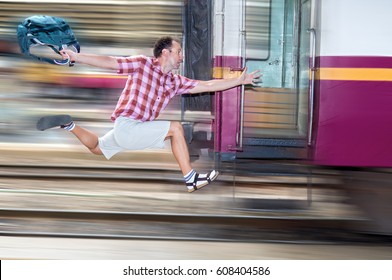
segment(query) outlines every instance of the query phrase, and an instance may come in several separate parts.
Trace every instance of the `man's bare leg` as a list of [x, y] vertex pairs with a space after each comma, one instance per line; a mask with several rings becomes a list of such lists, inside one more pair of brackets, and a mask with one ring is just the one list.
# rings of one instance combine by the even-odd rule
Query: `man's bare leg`
[[171, 145], [173, 154], [177, 161], [183, 174], [186, 184], [188, 192], [192, 192], [205, 186], [218, 177], [219, 172], [213, 170], [206, 174], [199, 174], [194, 171], [191, 166], [189, 153], [183, 130], [181, 123], [177, 122], [171, 122], [169, 130], [167, 137], [171, 137]]
[[181, 123], [177, 122], [171, 122], [170, 125], [169, 131], [167, 135], [167, 137], [171, 137], [171, 145], [173, 154], [177, 161], [184, 176], [190, 172], [192, 170], [189, 153], [186, 141], [184, 136], [184, 132]]
[[98, 136], [92, 132], [88, 130], [77, 125], [75, 125], [74, 129], [70, 131], [70, 132], [74, 134], [78, 140], [94, 154], [98, 155], [102, 155], [102, 152], [99, 147], [98, 143]]
[[102, 155], [102, 152], [99, 147], [98, 143], [98, 137], [94, 133], [75, 124], [72, 120], [71, 116], [67, 115], [53, 115], [51, 116], [45, 116], [39, 119], [36, 126], [38, 130], [43, 131], [51, 128], [60, 127], [66, 130], [71, 132], [78, 138], [81, 143], [85, 146], [93, 153], [98, 155]]

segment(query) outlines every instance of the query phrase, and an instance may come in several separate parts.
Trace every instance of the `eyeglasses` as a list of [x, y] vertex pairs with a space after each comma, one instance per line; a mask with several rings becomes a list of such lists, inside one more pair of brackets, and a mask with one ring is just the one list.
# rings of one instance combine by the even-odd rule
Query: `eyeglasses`
[[[178, 49], [180, 50], [175, 50], [174, 51], [177, 51], [178, 56], [179, 55], [182, 53], [182, 49]], [[169, 49], [170, 52], [174, 52], [173, 51], [173, 49]]]

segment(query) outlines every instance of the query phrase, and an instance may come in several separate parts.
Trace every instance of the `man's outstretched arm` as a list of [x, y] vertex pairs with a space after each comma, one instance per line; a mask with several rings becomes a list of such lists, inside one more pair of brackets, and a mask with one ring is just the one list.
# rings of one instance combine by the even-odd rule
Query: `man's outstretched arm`
[[194, 93], [209, 92], [221, 91], [229, 89], [237, 86], [249, 84], [256, 85], [256, 83], [260, 81], [261, 74], [259, 70], [254, 71], [248, 74], [246, 68], [239, 77], [233, 78], [224, 79], [220, 79], [205, 81], [201, 81], [193, 88], [188, 92], [192, 94]]
[[61, 52], [63, 59], [67, 59], [69, 57], [71, 61], [92, 66], [97, 67], [116, 70], [118, 69], [118, 63], [116, 58], [112, 56], [107, 56], [91, 54], [73, 52], [72, 50], [66, 49], [61, 51]]

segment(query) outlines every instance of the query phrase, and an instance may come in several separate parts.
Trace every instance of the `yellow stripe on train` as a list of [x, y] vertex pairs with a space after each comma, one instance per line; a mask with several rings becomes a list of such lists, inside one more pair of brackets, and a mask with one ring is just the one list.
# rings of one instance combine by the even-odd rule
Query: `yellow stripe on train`
[[321, 80], [343, 80], [364, 81], [392, 81], [392, 69], [384, 68], [321, 68], [316, 70], [316, 79]]

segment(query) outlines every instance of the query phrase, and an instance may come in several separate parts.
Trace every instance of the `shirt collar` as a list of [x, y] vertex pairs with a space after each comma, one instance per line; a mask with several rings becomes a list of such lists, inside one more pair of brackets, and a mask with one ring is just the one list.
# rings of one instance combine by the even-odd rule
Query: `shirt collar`
[[163, 74], [162, 68], [157, 58], [153, 57], [152, 59], [152, 63], [154, 70]]
[[161, 75], [168, 76], [172, 77], [173, 75], [172, 71], [171, 71], [168, 73], [164, 73], [160, 64], [157, 58], [153, 57], [152, 58], [152, 63], [154, 70], [155, 71], [161, 74]]

